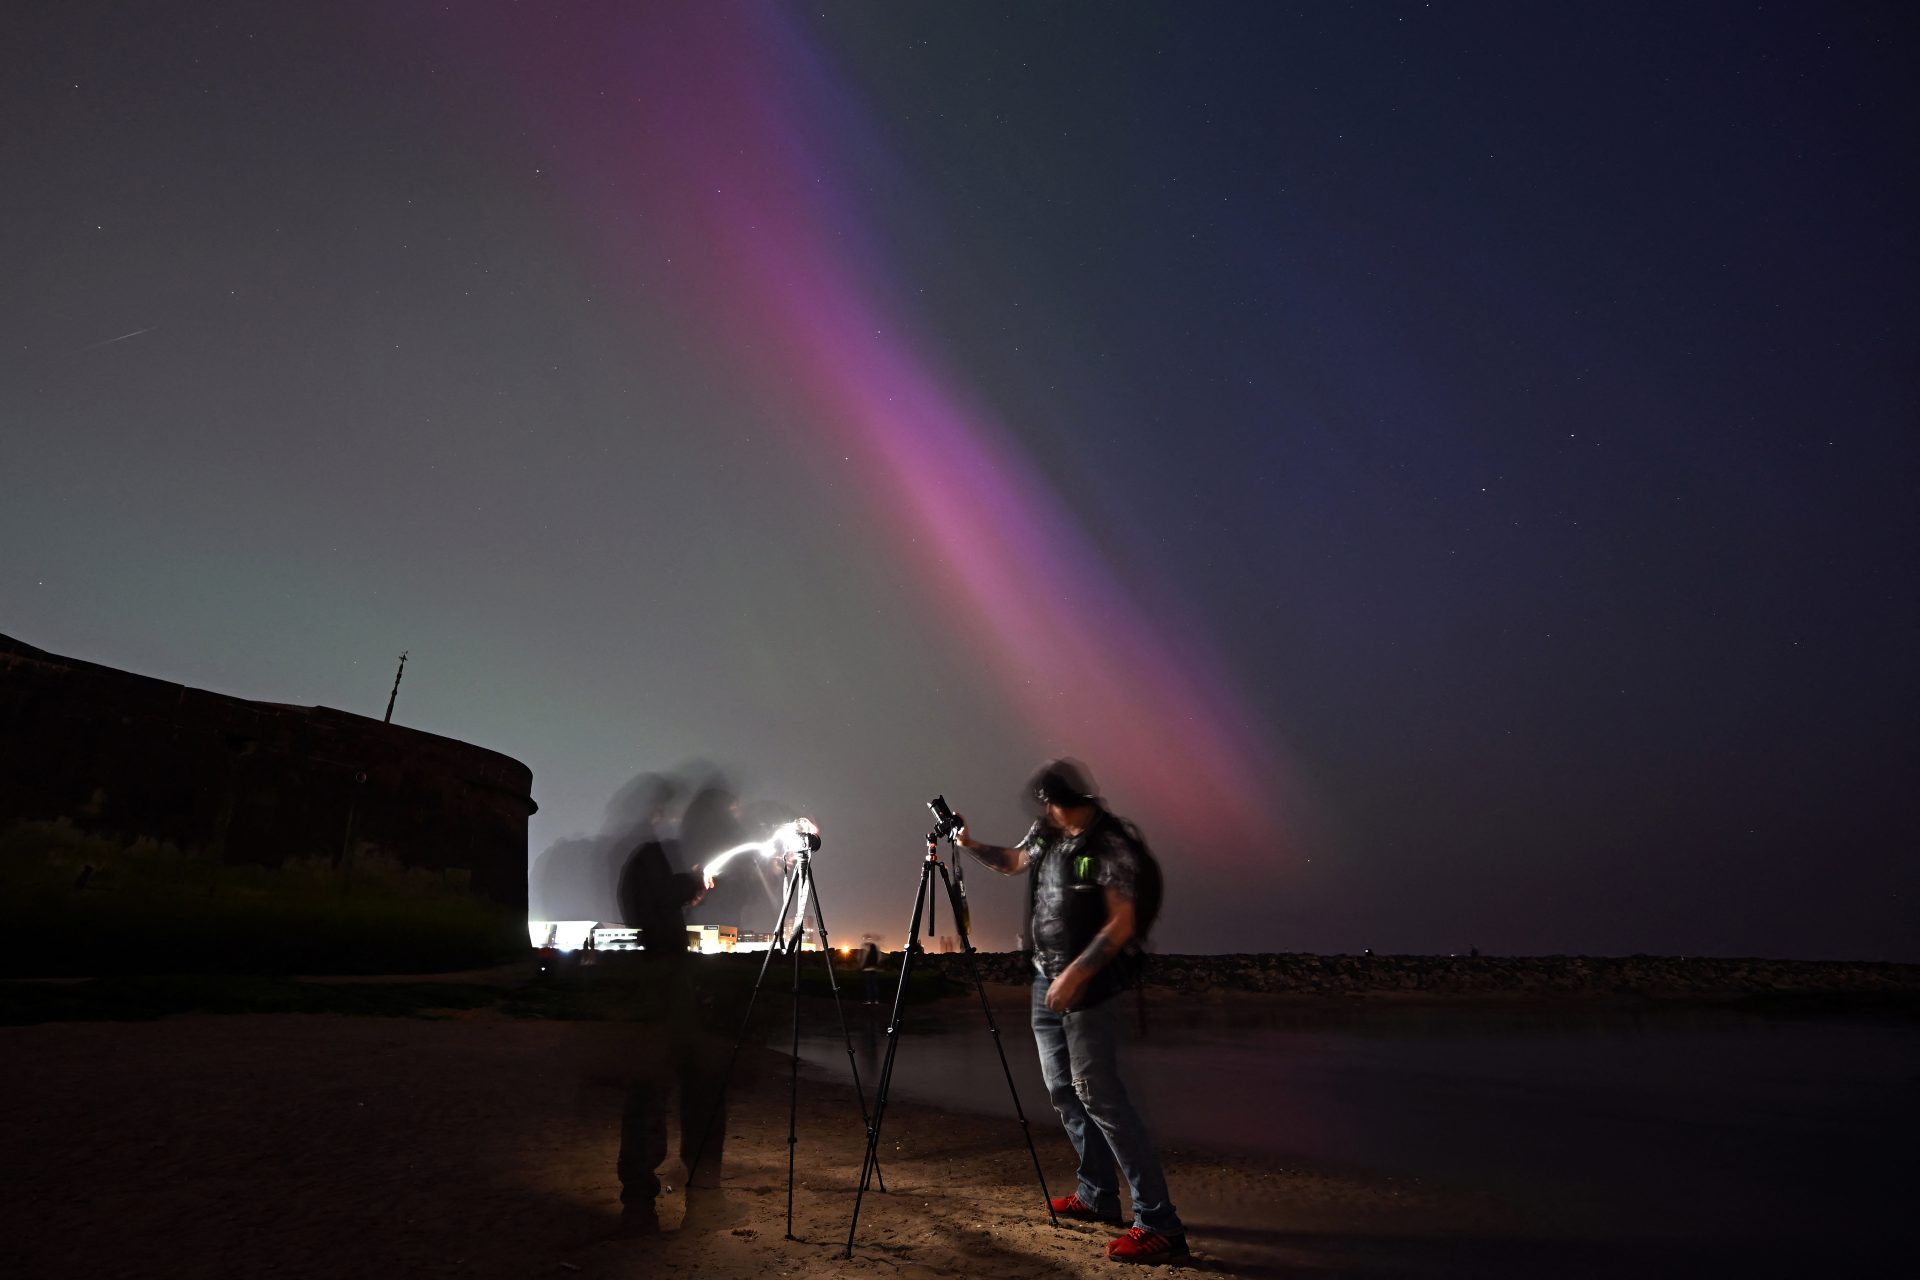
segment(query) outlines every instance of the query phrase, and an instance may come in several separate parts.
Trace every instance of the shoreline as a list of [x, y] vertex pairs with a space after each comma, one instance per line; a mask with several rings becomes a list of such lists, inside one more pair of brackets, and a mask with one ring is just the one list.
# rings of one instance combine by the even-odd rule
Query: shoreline
[[[1330, 963], [1322, 957], [1154, 957], [1178, 967], [1149, 972], [1143, 985], [1115, 996], [1142, 1019], [1281, 1018], [1307, 1023], [1395, 1017], [1535, 1018], [1574, 1021], [1592, 1017], [1718, 1015], [1789, 1019], [1920, 1020], [1920, 966], [1724, 961], [1648, 962], [1641, 958], [1615, 962], [1663, 981], [1614, 982], [1619, 971], [1582, 958], [1495, 962], [1509, 978], [1520, 969], [1523, 980], [1464, 984], [1419, 980], [1428, 958], [1331, 958], [1347, 965], [1342, 983], [1294, 983], [1282, 979], [1303, 967]], [[0, 979], [0, 1026], [79, 1021], [133, 1021], [193, 1013], [239, 1016], [285, 1013], [409, 1016], [461, 1016], [489, 1008], [520, 1019], [606, 1019], [649, 982], [646, 972], [617, 963], [543, 976], [530, 960], [479, 970], [421, 974], [269, 976], [233, 973]], [[933, 954], [916, 958], [909, 1011], [957, 1008], [976, 1000], [965, 955]], [[1019, 953], [975, 954], [976, 966], [994, 1008], [1024, 1020], [1031, 972]], [[698, 957], [717, 981], [743, 993], [753, 984], [760, 962], [752, 956]], [[815, 963], [803, 967], [803, 1000], [828, 1003], [830, 988]], [[834, 970], [842, 1000], [854, 1000], [862, 982], [858, 971], [841, 963]], [[893, 1002], [901, 957], [894, 953], [881, 977], [883, 1005]], [[1604, 975], [1583, 985], [1540, 981], [1537, 975], [1556, 971]], [[1262, 982], [1238, 980], [1248, 967], [1279, 975]], [[1672, 981], [1675, 964], [1691, 966], [1692, 980]]]
[[[437, 1011], [497, 1007], [516, 1017], [596, 1017], [606, 998], [595, 993], [632, 987], [637, 975], [567, 976], [556, 982], [542, 980], [531, 964], [517, 963], [486, 970], [419, 974], [264, 976], [237, 974], [118, 975], [0, 978], [0, 1025], [96, 1020], [127, 1021], [198, 1012], [238, 1015], [291, 1012], [431, 1016]], [[1711, 1012], [1777, 1018], [1920, 1018], [1920, 986], [1891, 981], [1871, 986], [1865, 984], [1661, 987], [1595, 986], [1567, 991], [1528, 986], [1457, 989], [1394, 986], [1263, 990], [1221, 985], [1148, 983], [1114, 997], [1146, 1015], [1226, 1016], [1249, 1011], [1307, 1019], [1337, 1019], [1392, 1014], [1531, 1014], [1572, 1019], [1613, 1014]], [[916, 962], [911, 1010], [942, 1007], [976, 999], [961, 956]], [[996, 1009], [1024, 1010], [1031, 984], [1020, 969], [982, 967], [982, 981]], [[830, 991], [817, 973], [806, 974], [804, 999], [826, 1002]], [[841, 998], [857, 1000], [859, 973], [836, 970]], [[883, 1003], [891, 1005], [898, 968], [883, 974]], [[736, 973], [728, 981], [750, 987], [752, 974]]]

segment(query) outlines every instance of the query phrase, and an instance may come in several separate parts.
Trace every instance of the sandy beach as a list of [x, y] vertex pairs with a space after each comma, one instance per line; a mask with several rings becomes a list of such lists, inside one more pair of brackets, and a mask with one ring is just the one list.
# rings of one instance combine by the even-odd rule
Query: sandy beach
[[[723, 1185], [688, 1208], [678, 1161], [668, 1160], [659, 1237], [620, 1238], [616, 1158], [620, 1093], [609, 1074], [604, 1025], [512, 1018], [490, 1009], [411, 1019], [320, 1014], [184, 1015], [143, 1022], [71, 1022], [0, 1028], [8, 1117], [0, 1138], [0, 1272], [12, 1276], [555, 1276], [696, 1275], [709, 1280], [840, 1275], [901, 1277], [991, 1275], [1009, 1280], [1112, 1275], [1124, 1269], [1102, 1256], [1107, 1228], [1048, 1220], [1017, 1121], [892, 1101], [882, 1136], [887, 1193], [866, 1196], [851, 1260], [844, 1255], [865, 1133], [849, 1086], [808, 1079], [799, 1101], [792, 1239], [787, 1238], [788, 1073], [784, 1057], [757, 1049], [737, 1072]], [[1638, 1239], [1632, 1222], [1601, 1231], [1573, 1205], [1560, 1217], [1477, 1193], [1171, 1147], [1164, 1152], [1176, 1200], [1190, 1228], [1194, 1257], [1173, 1269], [1245, 1276], [1539, 1276], [1772, 1273], [1765, 1249], [1727, 1251], [1725, 1242]], [[1056, 1195], [1072, 1189], [1073, 1157], [1051, 1113], [1030, 1117], [1045, 1175]], [[1013, 1053], [1028, 1049], [1017, 1023], [1007, 1041]]]
[[[892, 1103], [883, 1134], [887, 1192], [865, 1198], [852, 1260], [843, 1257], [865, 1137], [850, 1088], [811, 1082], [799, 1101], [793, 1240], [786, 1239], [787, 1072], [783, 1061], [764, 1053], [740, 1070], [722, 1190], [688, 1216], [677, 1161], [669, 1160], [661, 1237], [618, 1239], [617, 1089], [595, 1076], [595, 1026], [510, 1019], [491, 1013], [434, 1019], [323, 1015], [181, 1016], [140, 1023], [60, 1023], [0, 1030], [11, 1113], [0, 1148], [8, 1188], [0, 1214], [0, 1270], [22, 1276], [332, 1276], [363, 1273], [466, 1276], [699, 1274], [704, 1277], [993, 1274], [1011, 1278], [1112, 1274], [1100, 1226], [1048, 1223], [1018, 1122]], [[1193, 1268], [1247, 1275], [1325, 1272], [1329, 1256], [1373, 1235], [1425, 1251], [1422, 1237], [1461, 1232], [1463, 1206], [1423, 1198], [1414, 1188], [1383, 1187], [1171, 1151], [1169, 1172], [1194, 1236]], [[1037, 1145], [1052, 1189], [1070, 1191], [1073, 1159], [1053, 1116], [1032, 1117]]]

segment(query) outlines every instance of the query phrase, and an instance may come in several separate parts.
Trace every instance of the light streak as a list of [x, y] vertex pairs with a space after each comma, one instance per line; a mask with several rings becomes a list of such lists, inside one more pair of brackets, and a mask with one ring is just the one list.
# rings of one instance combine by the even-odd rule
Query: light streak
[[96, 343], [83, 349], [83, 351], [91, 351], [154, 331], [157, 326], [151, 326]]
[[764, 840], [745, 843], [726, 850], [708, 859], [701, 869], [708, 878], [718, 875], [725, 865], [737, 856], [745, 854], [756, 854], [777, 859], [785, 859], [819, 847], [819, 828], [810, 819], [800, 818], [784, 824], [777, 828]]

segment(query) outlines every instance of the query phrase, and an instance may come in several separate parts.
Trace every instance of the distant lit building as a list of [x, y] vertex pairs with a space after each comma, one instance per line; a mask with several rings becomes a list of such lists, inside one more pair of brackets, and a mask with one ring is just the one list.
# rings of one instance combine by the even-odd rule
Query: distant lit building
[[[743, 952], [765, 952], [775, 945], [776, 939], [775, 935], [764, 933], [744, 933], [738, 935], [737, 946], [733, 949]], [[816, 951], [821, 949], [817, 930], [810, 927], [804, 929], [801, 942], [801, 951]]]
[[585, 920], [560, 921], [528, 920], [528, 929], [531, 946], [537, 949], [550, 949], [564, 953], [583, 949], [596, 928], [596, 922]]
[[690, 925], [686, 929], [688, 940], [688, 949], [703, 954], [731, 953], [739, 949], [740, 936], [736, 926]]
[[[529, 943], [536, 949], [550, 949], [563, 953], [582, 951], [613, 952], [641, 951], [645, 949], [637, 929], [625, 925], [585, 921], [558, 921], [528, 920]], [[766, 951], [770, 944], [769, 934], [740, 933], [736, 925], [687, 925], [685, 930], [687, 950], [701, 954]], [[808, 930], [803, 940], [803, 950], [816, 950], [820, 947], [814, 930]]]

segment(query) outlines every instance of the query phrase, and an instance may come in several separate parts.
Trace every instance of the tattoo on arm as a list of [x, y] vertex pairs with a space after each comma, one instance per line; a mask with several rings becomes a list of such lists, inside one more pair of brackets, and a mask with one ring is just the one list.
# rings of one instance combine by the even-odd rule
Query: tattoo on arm
[[1095, 937], [1073, 962], [1076, 967], [1080, 967], [1090, 974], [1096, 972], [1105, 965], [1115, 951], [1114, 944], [1104, 932]]

